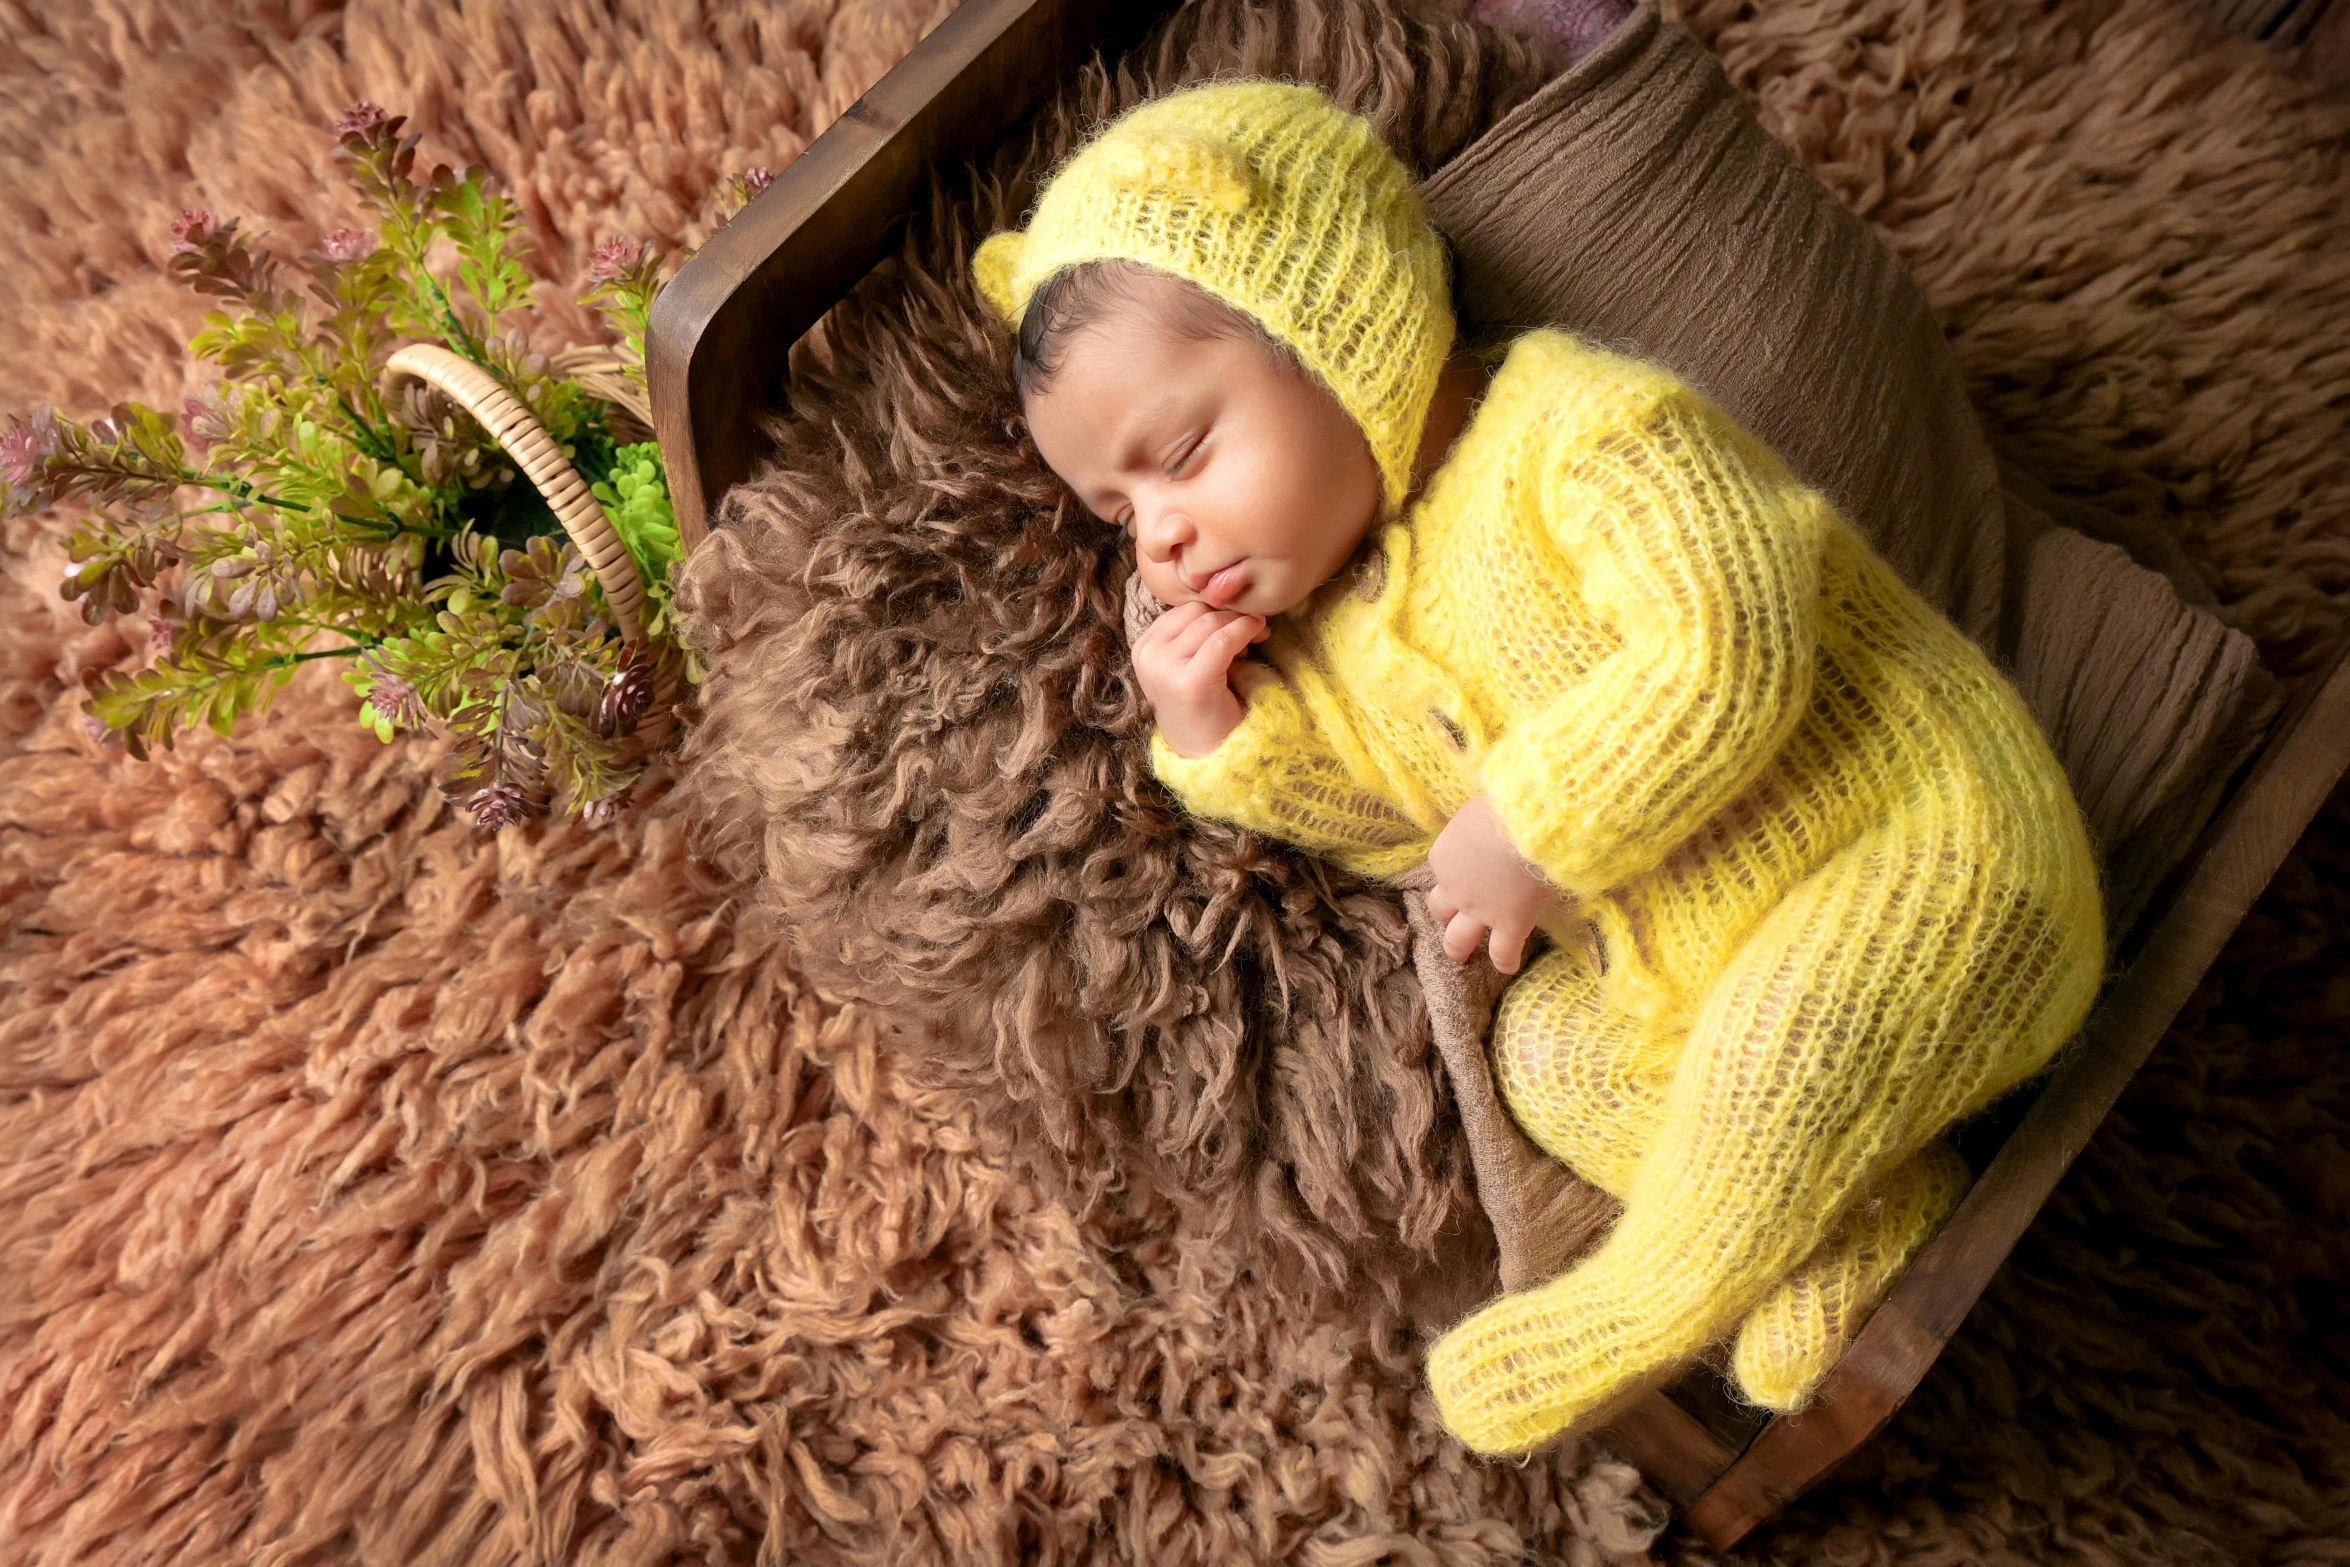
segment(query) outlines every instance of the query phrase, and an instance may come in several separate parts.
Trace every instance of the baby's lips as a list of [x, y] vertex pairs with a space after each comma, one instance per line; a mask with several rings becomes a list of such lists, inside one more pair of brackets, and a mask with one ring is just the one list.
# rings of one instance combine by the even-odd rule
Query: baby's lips
[[1212, 574], [1200, 588], [1200, 598], [1212, 609], [1222, 609], [1245, 590], [1247, 584], [1242, 565], [1237, 562]]

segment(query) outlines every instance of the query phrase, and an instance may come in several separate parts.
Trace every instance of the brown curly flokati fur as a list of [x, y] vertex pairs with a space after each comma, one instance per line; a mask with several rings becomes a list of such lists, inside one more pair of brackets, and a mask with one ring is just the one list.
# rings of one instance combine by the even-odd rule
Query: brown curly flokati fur
[[1279, 74], [1315, 83], [1372, 120], [1423, 174], [1541, 82], [1546, 64], [1527, 44], [1462, 20], [1375, 0], [1281, 9], [1214, 0], [1185, 12], [1120, 70], [1089, 69], [963, 193], [940, 189], [899, 260], [837, 309], [795, 365], [773, 465], [729, 496], [680, 593], [714, 673], [682, 768], [683, 802], [766, 888], [805, 961], [828, 987], [942, 1020], [930, 1065], [1061, 1148], [1082, 1183], [1144, 1178], [1333, 1287], [1474, 1224], [1460, 1143], [1446, 1129], [1403, 917], [1394, 898], [1249, 834], [1183, 818], [1147, 771], [1147, 713], [1130, 676], [1120, 626], [1128, 554], [1119, 536], [1084, 514], [1029, 444], [1011, 385], [1011, 338], [965, 282], [968, 253], [988, 232], [1018, 222], [1036, 181], [1096, 123], [1144, 97], [1208, 76]]

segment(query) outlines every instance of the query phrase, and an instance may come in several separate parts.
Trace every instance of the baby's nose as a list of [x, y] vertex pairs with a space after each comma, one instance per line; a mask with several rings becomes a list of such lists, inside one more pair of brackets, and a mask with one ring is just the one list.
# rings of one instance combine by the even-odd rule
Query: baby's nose
[[1154, 508], [1141, 511], [1137, 529], [1137, 538], [1142, 548], [1156, 559], [1171, 560], [1177, 552], [1192, 541], [1196, 535], [1188, 515], [1175, 508]]

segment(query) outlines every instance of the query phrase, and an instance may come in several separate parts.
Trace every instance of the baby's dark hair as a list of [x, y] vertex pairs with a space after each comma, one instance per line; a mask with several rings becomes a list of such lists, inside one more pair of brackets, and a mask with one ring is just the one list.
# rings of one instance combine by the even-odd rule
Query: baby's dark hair
[[[1020, 322], [1012, 371], [1016, 390], [1023, 400], [1044, 389], [1065, 364], [1071, 339], [1085, 327], [1098, 322], [1134, 297], [1137, 283], [1147, 270], [1135, 263], [1110, 259], [1075, 264], [1053, 274], [1034, 289]], [[1179, 335], [1198, 342], [1225, 339], [1257, 340], [1275, 351], [1287, 365], [1303, 374], [1306, 368], [1290, 346], [1273, 337], [1255, 318], [1230, 306], [1195, 285], [1167, 274], [1155, 274], [1177, 284], [1181, 302], [1167, 325]]]

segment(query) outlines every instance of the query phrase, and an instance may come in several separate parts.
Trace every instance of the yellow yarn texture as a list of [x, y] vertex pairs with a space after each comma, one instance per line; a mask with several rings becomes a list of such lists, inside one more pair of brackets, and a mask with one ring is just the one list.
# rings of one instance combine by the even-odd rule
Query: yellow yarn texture
[[1024, 230], [992, 235], [973, 257], [974, 280], [994, 310], [1016, 325], [1037, 285], [1065, 268], [1098, 260], [1134, 261], [1187, 280], [1263, 324], [1322, 378], [1367, 435], [1391, 507], [1405, 496], [1424, 414], [1454, 335], [1444, 250], [1424, 214], [1411, 175], [1366, 120], [1342, 111], [1316, 89], [1278, 82], [1238, 81], [1205, 85], [1146, 102], [1114, 120], [1052, 175]]
[[[1506, 991], [1493, 1028], [1492, 1055], [1499, 1091], [1524, 1129], [1546, 1151], [1619, 1200], [1630, 1194], [1633, 1176], [1656, 1140], [1668, 1090], [1687, 1038], [1684, 1030], [1652, 1027], [1600, 1003], [1597, 974], [1579, 949], [1568, 947], [1545, 952]], [[1841, 1216], [1810, 1256], [1748, 1315], [1738, 1329], [1732, 1359], [1733, 1378], [1748, 1399], [1779, 1412], [1800, 1410], [1913, 1254], [1937, 1230], [1966, 1191], [1971, 1173], [1954, 1152], [1937, 1142], [1903, 1164]]]
[[1378, 532], [1378, 570], [1337, 582], [1274, 628], [1269, 669], [1240, 665], [1245, 721], [1210, 757], [1186, 760], [1155, 744], [1157, 771], [1191, 810], [1268, 832], [1376, 877], [1412, 869], [1459, 807], [1485, 793], [1515, 842], [1598, 932], [1597, 950], [1561, 939], [1506, 994], [1491, 1045], [1504, 1101], [1536, 1141], [1625, 1202], [1601, 1246], [1557, 1279], [1488, 1304], [1435, 1343], [1428, 1370], [1442, 1417], [1474, 1449], [1512, 1453], [1589, 1423], [1735, 1329], [1738, 1374], [1750, 1396], [1779, 1408], [1799, 1406], [1907, 1258], [1955, 1203], [1966, 1178], [1938, 1134], [2041, 1068], [2083, 1019], [2101, 980], [2105, 937], [2094, 857], [2065, 777], [2019, 697], [1974, 645], [1904, 586], [1849, 525], [1735, 422], [1663, 370], [1545, 330], [1515, 343], [1468, 428], [1409, 514]]

